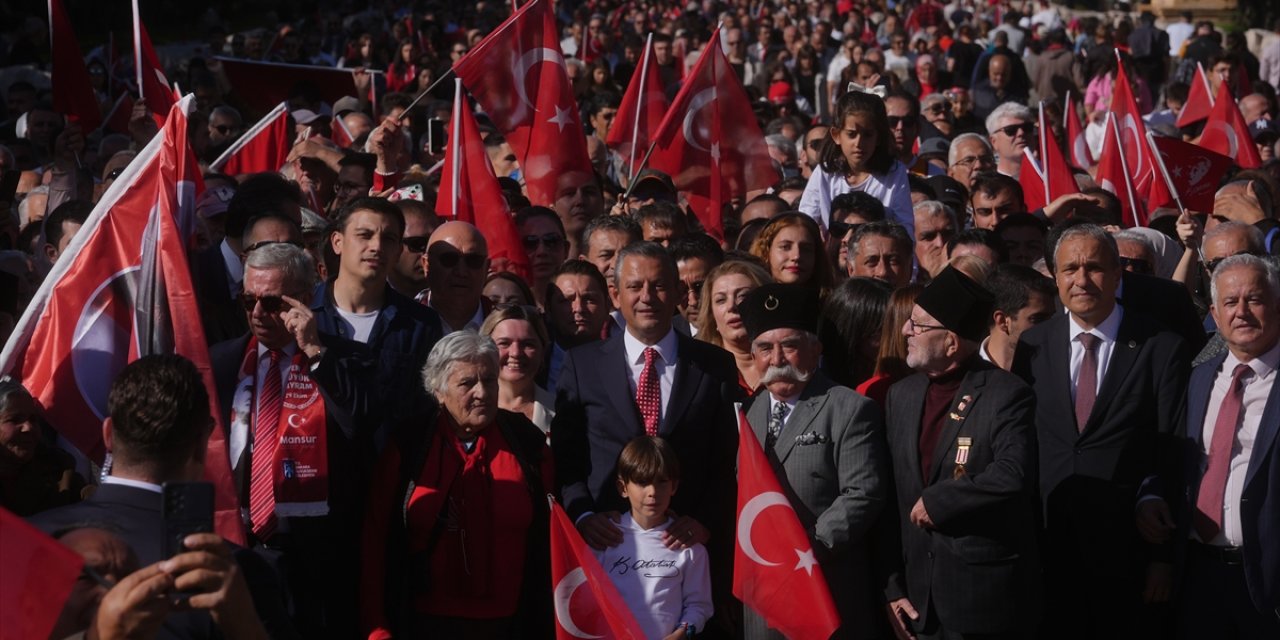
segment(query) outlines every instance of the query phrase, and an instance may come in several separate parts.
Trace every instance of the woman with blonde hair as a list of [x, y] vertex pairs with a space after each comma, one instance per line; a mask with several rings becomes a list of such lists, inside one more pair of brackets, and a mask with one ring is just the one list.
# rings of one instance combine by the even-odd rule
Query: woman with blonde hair
[[554, 414], [555, 399], [553, 394], [537, 384], [536, 380], [551, 344], [548, 332], [541, 317], [528, 306], [513, 305], [498, 308], [488, 316], [480, 329], [480, 334], [491, 338], [497, 347], [499, 358], [498, 381], [498, 407], [503, 410], [522, 414], [547, 434]]
[[822, 235], [817, 223], [807, 215], [797, 212], [790, 212], [776, 216], [763, 228], [751, 246], [750, 253], [761, 260], [769, 271], [773, 281], [785, 284], [804, 284], [818, 288], [823, 301], [834, 286], [834, 274], [822, 240]]
[[751, 290], [772, 281], [768, 272], [758, 264], [744, 260], [729, 260], [712, 269], [705, 280], [699, 308], [703, 310], [699, 318], [697, 338], [723, 348], [733, 354], [739, 373], [739, 384], [748, 394], [752, 394], [758, 385], [759, 374], [754, 370], [750, 341], [738, 311], [738, 305]]

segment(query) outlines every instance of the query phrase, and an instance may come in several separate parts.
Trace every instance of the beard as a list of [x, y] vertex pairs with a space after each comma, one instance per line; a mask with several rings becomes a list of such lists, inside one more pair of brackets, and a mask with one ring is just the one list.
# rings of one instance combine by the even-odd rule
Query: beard
[[770, 366], [760, 380], [760, 384], [767, 386], [772, 383], [782, 381], [796, 383], [807, 383], [812, 376], [812, 372], [803, 372], [792, 365], [788, 364], [783, 366]]

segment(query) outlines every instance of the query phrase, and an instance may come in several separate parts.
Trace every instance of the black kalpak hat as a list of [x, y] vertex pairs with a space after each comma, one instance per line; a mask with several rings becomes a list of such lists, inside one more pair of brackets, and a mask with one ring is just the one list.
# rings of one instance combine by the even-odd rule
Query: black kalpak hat
[[749, 337], [752, 341], [763, 333], [780, 328], [788, 328], [816, 333], [820, 311], [819, 293], [816, 288], [798, 284], [769, 283], [759, 287], [748, 293], [738, 308]]
[[967, 340], [980, 342], [989, 334], [989, 325], [995, 298], [988, 290], [953, 267], [948, 266], [935, 277], [920, 294], [916, 303], [949, 330]]

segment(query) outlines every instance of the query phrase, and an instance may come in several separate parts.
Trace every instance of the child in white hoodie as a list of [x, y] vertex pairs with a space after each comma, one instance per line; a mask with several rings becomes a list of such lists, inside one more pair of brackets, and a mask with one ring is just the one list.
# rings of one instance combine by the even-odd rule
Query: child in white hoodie
[[618, 490], [630, 503], [630, 512], [620, 517], [619, 526], [623, 539], [621, 544], [596, 553], [598, 559], [635, 617], [647, 639], [676, 640], [693, 637], [702, 630], [713, 612], [707, 552], [700, 543], [680, 550], [669, 549], [665, 543], [665, 531], [674, 520], [668, 514], [670, 501], [679, 484], [679, 462], [673, 449], [662, 438], [643, 436], [630, 441], [618, 460]]

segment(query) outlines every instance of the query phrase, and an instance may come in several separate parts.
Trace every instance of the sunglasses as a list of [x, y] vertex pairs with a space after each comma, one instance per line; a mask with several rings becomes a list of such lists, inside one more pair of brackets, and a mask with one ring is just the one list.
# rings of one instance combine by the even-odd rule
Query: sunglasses
[[487, 260], [487, 255], [476, 253], [468, 253], [464, 254], [456, 251], [438, 253], [432, 259], [443, 268], [450, 269], [457, 267], [460, 263], [464, 264], [467, 269], [476, 270], [484, 268]]
[[1024, 123], [1007, 126], [996, 130], [1003, 133], [1009, 137], [1014, 137], [1018, 131], [1022, 131], [1026, 137], [1029, 137], [1035, 133], [1036, 129], [1036, 125], [1032, 123]]
[[914, 124], [915, 120], [914, 118], [908, 117], [888, 116], [887, 121], [890, 129], [895, 129], [899, 127], [899, 125], [910, 126]]
[[411, 252], [416, 253], [422, 253], [426, 251], [428, 244], [429, 238], [424, 236], [416, 236], [412, 237], [406, 237], [402, 239], [402, 243], [405, 248]]
[[830, 224], [830, 236], [833, 238], [843, 238], [849, 233], [857, 230], [862, 225], [855, 223], [848, 223], [832, 221]]
[[1121, 257], [1120, 261], [1122, 268], [1140, 274], [1149, 275], [1153, 273], [1151, 265], [1145, 260], [1133, 258]]
[[243, 255], [247, 255], [257, 249], [270, 245], [285, 244], [300, 248], [305, 248], [302, 243], [291, 241], [264, 240], [250, 245], [243, 250]]
[[822, 147], [826, 138], [824, 137], [819, 137], [814, 139], [813, 139], [808, 142], [808, 147], [810, 150], [819, 151]]
[[950, 102], [942, 102], [931, 106], [927, 110], [928, 112], [936, 114], [942, 113], [952, 108]]
[[241, 303], [245, 311], [251, 313], [256, 309], [257, 305], [261, 304], [263, 311], [269, 314], [275, 314], [279, 312], [288, 305], [281, 296], [271, 295], [258, 297], [248, 293], [241, 293], [240, 298]]
[[522, 240], [525, 251], [535, 251], [541, 245], [552, 251], [558, 250], [564, 241], [564, 238], [556, 234], [547, 234], [540, 236], [532, 235], [524, 236]]
[[[1220, 264], [1226, 259], [1235, 255], [1253, 255], [1247, 251], [1241, 252], [1230, 256], [1226, 256], [1215, 259], [1205, 263], [1205, 267], [1209, 273], [1213, 273]], [[1121, 262], [1125, 265], [1124, 260], [1122, 257]]]

